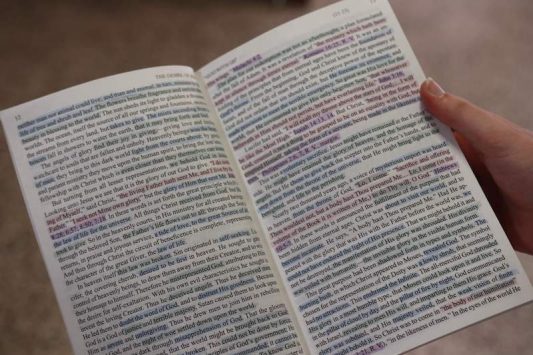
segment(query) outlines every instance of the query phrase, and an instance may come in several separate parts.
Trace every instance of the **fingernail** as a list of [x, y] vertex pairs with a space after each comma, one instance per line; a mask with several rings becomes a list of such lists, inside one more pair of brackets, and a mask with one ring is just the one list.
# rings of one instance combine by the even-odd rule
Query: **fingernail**
[[431, 78], [427, 78], [425, 82], [427, 90], [428, 93], [438, 98], [442, 97], [445, 93], [445, 92], [439, 84]]

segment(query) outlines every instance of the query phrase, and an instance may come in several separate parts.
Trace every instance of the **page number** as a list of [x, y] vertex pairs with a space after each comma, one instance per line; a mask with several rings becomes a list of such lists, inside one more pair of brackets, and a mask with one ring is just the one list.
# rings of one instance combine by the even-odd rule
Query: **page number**
[[350, 13], [350, 9], [346, 8], [341, 8], [343, 9], [338, 10], [332, 13], [334, 18], [337, 17], [348, 14]]
[[22, 120], [22, 119], [21, 115], [15, 115], [15, 117], [14, 117], [17, 122], [21, 120]]

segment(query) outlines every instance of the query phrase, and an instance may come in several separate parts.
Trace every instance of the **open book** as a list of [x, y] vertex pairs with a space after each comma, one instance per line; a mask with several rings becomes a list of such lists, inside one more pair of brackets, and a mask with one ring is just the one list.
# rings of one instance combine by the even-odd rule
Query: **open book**
[[222, 56], [198, 71], [186, 67], [170, 66], [140, 70], [86, 83], [1, 112], [2, 121], [27, 208], [76, 354], [190, 354], [201, 353], [306, 354], [396, 354], [531, 300], [532, 286], [449, 130], [424, 112], [417, 91], [424, 76], [388, 3], [384, 0], [342, 1], [283, 25]]

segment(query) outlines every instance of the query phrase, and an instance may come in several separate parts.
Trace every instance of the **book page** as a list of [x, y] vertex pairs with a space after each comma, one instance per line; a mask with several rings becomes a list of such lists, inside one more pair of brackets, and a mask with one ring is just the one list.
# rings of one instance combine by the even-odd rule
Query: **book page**
[[79, 354], [136, 354], [255, 353], [260, 351], [302, 353], [302, 347], [283, 292], [249, 208], [196, 77], [190, 68], [169, 66], [137, 71], [90, 82], [13, 108], [0, 113], [18, 176], [38, 242], [46, 263], [75, 352]]
[[200, 71], [209, 90], [262, 222], [307, 336], [312, 352], [341, 354], [400, 353], [532, 299], [531, 286], [505, 235], [449, 130], [424, 112], [417, 92], [424, 76], [388, 3], [381, 0], [341, 2], [284, 25], [240, 47], [209, 64]]

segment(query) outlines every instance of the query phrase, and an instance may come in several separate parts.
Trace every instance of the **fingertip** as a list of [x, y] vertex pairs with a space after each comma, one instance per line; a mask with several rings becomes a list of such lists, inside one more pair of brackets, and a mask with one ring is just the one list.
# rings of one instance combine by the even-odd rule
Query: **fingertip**
[[429, 77], [422, 83], [421, 88], [421, 92], [424, 96], [433, 98], [438, 99], [443, 98], [446, 93], [445, 91], [435, 80], [430, 77]]
[[428, 77], [420, 86], [420, 94], [421, 100], [424, 105], [426, 110], [431, 114], [434, 115], [437, 113], [440, 102], [445, 95], [444, 91], [432, 78]]
[[[442, 120], [441, 108], [444, 104], [446, 100], [444, 99], [447, 95], [444, 91], [432, 78], [428, 77], [420, 86], [420, 97], [426, 111], [428, 112], [436, 118]], [[446, 123], [446, 120], [443, 121]]]
[[421, 86], [420, 91], [422, 101], [426, 110], [433, 116], [450, 128], [457, 131], [469, 142], [475, 142], [475, 149], [481, 156], [501, 156], [507, 154], [509, 147], [518, 140], [515, 126], [510, 122], [496, 115], [482, 109], [462, 98], [446, 92], [429, 77]]

